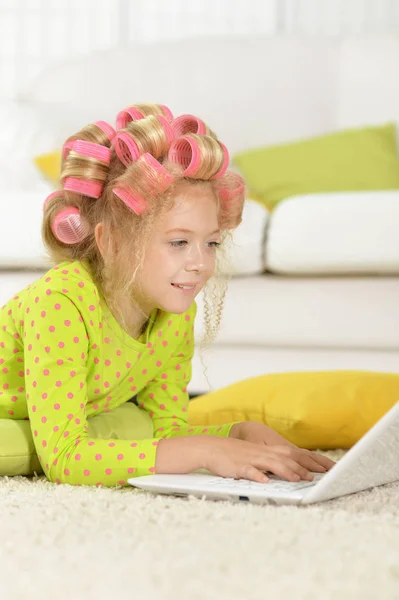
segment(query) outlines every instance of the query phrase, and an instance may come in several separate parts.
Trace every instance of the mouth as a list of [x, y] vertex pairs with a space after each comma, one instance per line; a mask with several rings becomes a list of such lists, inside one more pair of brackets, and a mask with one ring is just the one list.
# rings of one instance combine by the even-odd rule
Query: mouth
[[198, 284], [182, 284], [172, 283], [171, 285], [175, 288], [184, 292], [188, 292], [187, 293], [194, 291], [197, 287]]

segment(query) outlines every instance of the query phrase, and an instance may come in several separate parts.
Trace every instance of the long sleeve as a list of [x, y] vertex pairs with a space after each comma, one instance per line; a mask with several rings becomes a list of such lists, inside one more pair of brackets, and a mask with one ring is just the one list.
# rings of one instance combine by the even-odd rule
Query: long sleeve
[[[86, 415], [87, 401], [87, 374], [93, 363], [87, 359], [92, 349], [90, 342], [90, 326], [73, 300], [62, 292], [49, 289], [47, 295], [42, 292], [38, 298], [31, 297], [26, 310], [24, 352], [26, 375], [27, 406], [36, 450], [45, 473], [50, 481], [64, 483], [112, 486], [125, 484], [127, 478], [154, 473], [157, 439], [136, 440], [105, 440], [89, 438]], [[84, 304], [90, 309], [98, 299], [88, 297]], [[82, 290], [76, 289], [76, 299]], [[74, 286], [73, 282], [69, 281], [68, 288]]]
[[187, 387], [191, 379], [192, 371], [192, 359], [194, 351], [194, 322], [197, 308], [194, 302], [189, 310], [182, 315], [179, 330], [180, 343], [175, 353], [161, 369], [159, 373], [138, 395], [138, 405], [149, 413], [154, 423], [154, 437], [159, 438], [165, 438], [181, 436], [201, 435], [205, 434], [224, 437], [228, 437], [231, 428], [235, 423], [211, 426], [188, 426], [188, 413], [189, 395], [187, 391]]

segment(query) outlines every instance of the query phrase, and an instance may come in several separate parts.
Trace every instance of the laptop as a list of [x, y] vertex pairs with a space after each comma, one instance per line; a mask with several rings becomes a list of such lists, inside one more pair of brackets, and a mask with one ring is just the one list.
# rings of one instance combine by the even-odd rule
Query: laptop
[[286, 504], [305, 505], [324, 501], [393, 482], [399, 481], [399, 401], [327, 472], [323, 473], [314, 473], [314, 481], [289, 482], [269, 472], [270, 482], [260, 483], [249, 480], [228, 478], [213, 475], [203, 469], [187, 474], [158, 474], [128, 479], [128, 483], [135, 487], [155, 493], [179, 496], [193, 496], [215, 500], [247, 501], [259, 504]]

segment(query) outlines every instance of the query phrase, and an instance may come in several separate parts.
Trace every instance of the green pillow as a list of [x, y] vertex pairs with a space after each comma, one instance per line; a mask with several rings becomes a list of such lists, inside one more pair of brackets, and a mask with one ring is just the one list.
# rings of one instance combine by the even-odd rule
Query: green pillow
[[396, 140], [396, 128], [394, 123], [389, 123], [382, 126], [367, 127], [347, 130], [300, 141], [261, 148], [252, 149], [236, 154], [232, 159], [246, 181], [250, 196], [265, 204], [268, 208], [272, 208], [283, 199], [294, 195], [335, 191], [349, 191], [395, 189], [399, 189], [399, 163]]

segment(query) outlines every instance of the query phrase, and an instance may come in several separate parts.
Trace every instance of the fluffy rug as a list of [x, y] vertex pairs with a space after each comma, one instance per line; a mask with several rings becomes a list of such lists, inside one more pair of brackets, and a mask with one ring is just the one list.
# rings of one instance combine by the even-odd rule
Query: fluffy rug
[[[282, 599], [313, 600], [399, 600], [399, 482], [309, 507], [269, 506], [157, 496], [132, 488], [114, 489], [66, 486], [50, 484], [42, 477], [32, 479], [0, 477], [0, 599], [5, 600], [24, 600], [28, 598], [92, 600], [130, 598], [145, 600], [234, 600]], [[342, 457], [343, 451], [324, 453], [335, 459]]]

